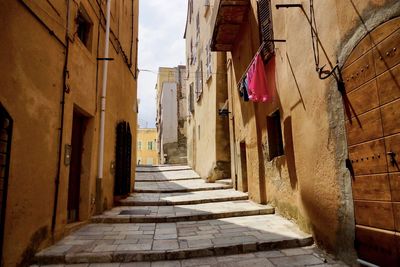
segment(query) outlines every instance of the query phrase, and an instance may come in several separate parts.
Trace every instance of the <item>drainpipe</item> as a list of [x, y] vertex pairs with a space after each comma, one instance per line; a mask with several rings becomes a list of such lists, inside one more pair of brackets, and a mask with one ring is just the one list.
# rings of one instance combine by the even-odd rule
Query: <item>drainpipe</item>
[[104, 146], [105, 124], [106, 97], [107, 87], [107, 75], [108, 71], [109, 49], [110, 22], [110, 12], [111, 0], [107, 0], [106, 13], [106, 23], [105, 42], [103, 70], [102, 83], [101, 101], [100, 124], [99, 142], [98, 161], [98, 176], [96, 182], [96, 209], [97, 213], [102, 213], [102, 199], [103, 195], [102, 188], [103, 170], [104, 160]]
[[65, 105], [65, 98], [66, 94], [69, 90], [67, 83], [69, 73], [68, 68], [69, 51], [70, 41], [69, 37], [70, 29], [70, 0], [66, 1], [67, 5], [66, 33], [65, 38], [65, 54], [63, 70], [63, 83], [61, 96], [60, 109], [61, 109], [60, 120], [59, 137], [58, 144], [57, 167], [57, 171], [55, 181], [55, 187], [53, 209], [51, 227], [51, 233], [54, 241], [55, 235], [55, 231], [57, 220], [57, 212], [59, 196], [60, 179], [61, 171], [62, 150], [63, 138], [64, 127]]

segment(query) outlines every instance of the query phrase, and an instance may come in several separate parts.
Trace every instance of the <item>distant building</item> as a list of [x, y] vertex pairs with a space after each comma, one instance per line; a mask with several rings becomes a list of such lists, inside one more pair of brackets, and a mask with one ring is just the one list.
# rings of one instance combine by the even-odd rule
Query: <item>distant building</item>
[[[104, 59], [106, 19], [106, 1], [83, 0], [79, 1], [55, 1], [1, 0], [0, 5], [0, 35], [0, 180], [0, 250], [1, 266], [29, 266], [29, 262], [37, 250], [49, 245], [91, 219], [92, 215], [112, 207], [115, 192], [121, 192], [116, 178], [134, 177], [136, 157], [137, 89], [136, 70], [138, 27], [138, 0], [126, 1], [112, 1], [111, 12], [111, 31], [109, 41], [109, 58]], [[103, 68], [105, 61], [109, 62], [105, 114], [105, 119], [103, 175], [99, 180], [98, 160]], [[125, 182], [123, 191], [131, 191]]]
[[160, 163], [165, 164], [187, 164], [187, 122], [186, 124], [187, 112], [186, 81], [185, 82], [186, 73], [186, 69], [183, 65], [173, 68], [160, 67], [158, 77], [156, 88], [157, 92], [157, 115], [156, 122], [158, 137], [158, 147]]
[[157, 144], [157, 128], [139, 128], [137, 131], [137, 165], [157, 165], [159, 164]]

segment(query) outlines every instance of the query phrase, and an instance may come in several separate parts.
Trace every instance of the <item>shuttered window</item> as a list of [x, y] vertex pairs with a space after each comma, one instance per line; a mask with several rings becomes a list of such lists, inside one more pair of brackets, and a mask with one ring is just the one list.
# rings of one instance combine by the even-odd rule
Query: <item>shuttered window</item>
[[194, 88], [193, 90], [194, 85], [192, 82], [189, 86], [189, 103], [188, 108], [189, 106], [189, 111], [190, 113], [194, 113]]
[[200, 62], [197, 69], [195, 74], [196, 86], [195, 91], [196, 89], [196, 100], [199, 101], [203, 91], [203, 64], [201, 60]]
[[264, 42], [264, 46], [262, 50], [262, 53], [264, 61], [267, 61], [273, 56], [274, 52], [274, 42], [270, 41], [274, 39], [273, 33], [272, 16], [271, 4], [271, 0], [259, 0], [258, 3], [258, 10], [259, 20], [260, 34], [262, 42]]

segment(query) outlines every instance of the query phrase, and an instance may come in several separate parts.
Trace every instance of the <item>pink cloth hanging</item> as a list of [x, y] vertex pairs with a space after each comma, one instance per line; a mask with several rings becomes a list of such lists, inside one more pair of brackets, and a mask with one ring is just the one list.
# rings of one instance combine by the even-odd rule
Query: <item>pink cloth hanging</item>
[[265, 102], [269, 100], [270, 96], [268, 92], [267, 82], [264, 68], [264, 64], [260, 53], [258, 53], [252, 63], [249, 69], [247, 74], [248, 80], [248, 89], [249, 99], [254, 102]]

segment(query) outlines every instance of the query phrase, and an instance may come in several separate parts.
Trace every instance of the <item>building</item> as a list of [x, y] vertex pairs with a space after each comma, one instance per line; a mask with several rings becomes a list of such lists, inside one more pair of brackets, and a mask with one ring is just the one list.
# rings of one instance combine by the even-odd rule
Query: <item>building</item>
[[[274, 204], [279, 213], [297, 222], [302, 229], [313, 234], [316, 243], [321, 247], [337, 255], [348, 263], [354, 263], [356, 259], [382, 266], [399, 266], [399, 231], [398, 222], [400, 218], [398, 199], [399, 181], [400, 96], [399, 92], [400, 76], [400, 2], [395, 0], [370, 1], [342, 0], [310, 1], [246, 0], [216, 0], [211, 2], [211, 50], [226, 54], [232, 179], [236, 188], [248, 192], [254, 201]], [[260, 95], [268, 98], [265, 102], [245, 101], [241, 95], [243, 88], [255, 99]], [[255, 75], [261, 79], [253, 83]]]
[[158, 135], [158, 147], [160, 163], [165, 164], [187, 164], [187, 125], [186, 121], [187, 113], [187, 100], [185, 88], [186, 84], [185, 75], [186, 77], [186, 70], [185, 66], [179, 66], [174, 68], [162, 67], [159, 68], [157, 83], [156, 87], [157, 93], [157, 114], [156, 123]]
[[[106, 1], [83, 0], [51, 1], [5, 0], [0, 2], [0, 31], [2, 38], [0, 45], [0, 107], [1, 155], [0, 159], [1, 193], [1, 266], [27, 266], [34, 253], [52, 243], [89, 220], [94, 213], [113, 207], [114, 189], [119, 192], [120, 179], [128, 179], [135, 172], [137, 104], [136, 87], [138, 20], [138, 1], [112, 1], [109, 42], [109, 56], [105, 55]], [[104, 171], [98, 172], [99, 144], [103, 73], [104, 62], [108, 62], [106, 106], [105, 105], [104, 163], [99, 165]], [[122, 188], [123, 192], [132, 188]]]
[[211, 182], [220, 179], [230, 177], [229, 119], [218, 112], [227, 104], [228, 95], [227, 86], [226, 61], [226, 53], [212, 53], [210, 49], [210, 43], [213, 32], [210, 32], [211, 12], [214, 7], [213, 1], [188, 1], [188, 12], [184, 37], [186, 41], [187, 72], [186, 77], [187, 81], [188, 107], [187, 129], [188, 139], [188, 164], [203, 178]]
[[137, 165], [159, 165], [159, 157], [157, 149], [157, 128], [139, 128], [137, 135]]

